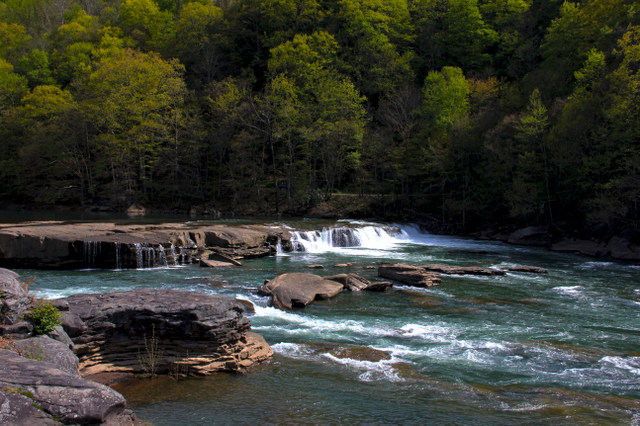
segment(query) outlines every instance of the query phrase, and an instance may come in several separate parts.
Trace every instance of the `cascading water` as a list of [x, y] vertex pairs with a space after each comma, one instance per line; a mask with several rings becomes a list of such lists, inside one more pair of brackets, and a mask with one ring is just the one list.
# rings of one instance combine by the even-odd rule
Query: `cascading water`
[[100, 242], [94, 241], [83, 241], [83, 261], [85, 266], [89, 268], [96, 267], [97, 265], [97, 261], [100, 257]]
[[121, 259], [120, 255], [121, 249], [121, 243], [117, 242], [114, 243], [115, 247], [115, 255], [116, 265], [116, 269], [119, 270], [121, 269]]
[[164, 247], [160, 244], [159, 244], [156, 252], [157, 256], [157, 264], [162, 265], [160, 266], [166, 267], [168, 266], [168, 262], [166, 254]]
[[409, 235], [403, 230], [394, 226], [375, 226], [347, 227], [340, 227], [324, 228], [320, 231], [316, 230], [312, 231], [293, 231], [291, 240], [294, 251], [314, 253], [320, 253], [330, 251], [336, 248], [352, 248], [357, 247], [379, 249], [383, 249], [391, 247], [395, 244], [407, 240]]

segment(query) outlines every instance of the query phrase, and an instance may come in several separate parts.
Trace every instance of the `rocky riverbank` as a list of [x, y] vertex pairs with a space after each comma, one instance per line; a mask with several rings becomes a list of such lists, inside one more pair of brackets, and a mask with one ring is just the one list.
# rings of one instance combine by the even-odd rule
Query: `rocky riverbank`
[[53, 301], [53, 305], [61, 311], [61, 324], [47, 335], [35, 336], [33, 324], [23, 319], [34, 307], [34, 302], [16, 273], [0, 268], [0, 296], [2, 318], [0, 324], [0, 424], [133, 424], [135, 417], [126, 407], [126, 400], [111, 388], [90, 380], [111, 381], [110, 377], [137, 374], [207, 375], [219, 371], [241, 371], [272, 356], [273, 352], [261, 336], [250, 332], [250, 322], [243, 314], [248, 307], [230, 298], [186, 291], [145, 289], [115, 293], [78, 295]]
[[17, 268], [69, 269], [88, 268], [104, 268], [113, 269], [138, 268], [193, 263], [210, 258], [232, 260], [264, 256], [274, 253], [278, 244], [285, 248], [290, 248], [290, 232], [263, 226], [198, 225], [183, 223], [171, 223], [151, 225], [120, 225], [112, 223], [68, 223], [52, 221], [48, 222], [30, 222], [15, 224], [0, 224], [0, 267]]

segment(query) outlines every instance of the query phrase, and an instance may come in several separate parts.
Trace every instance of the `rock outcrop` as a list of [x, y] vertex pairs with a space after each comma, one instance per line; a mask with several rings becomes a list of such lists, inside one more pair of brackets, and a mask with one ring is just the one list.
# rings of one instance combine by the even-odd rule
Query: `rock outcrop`
[[262, 337], [248, 332], [250, 328], [249, 320], [243, 316], [246, 306], [230, 298], [188, 291], [147, 289], [140, 289], [127, 292], [96, 294], [82, 294], [52, 301], [63, 312], [62, 325], [74, 343], [74, 351], [78, 355], [80, 372], [83, 376], [107, 372], [130, 372], [167, 373], [178, 364], [187, 368], [191, 374], [205, 375], [218, 371], [239, 371], [270, 357], [273, 353]]
[[464, 275], [468, 274], [473, 275], [493, 276], [498, 275], [505, 275], [504, 271], [495, 269], [485, 268], [474, 266], [455, 266], [439, 264], [429, 264], [421, 266], [424, 270], [434, 272], [445, 274]]
[[405, 264], [390, 264], [386, 265], [380, 265], [378, 269], [378, 276], [408, 285], [418, 287], [429, 287], [440, 284], [441, 280], [437, 273], [427, 271], [423, 267]]
[[0, 407], [0, 424], [55, 424], [54, 420], [67, 424], [116, 424], [120, 425], [133, 424], [132, 413], [126, 409], [126, 401], [119, 393], [103, 385], [82, 378], [75, 374], [70, 373], [45, 360], [30, 359], [8, 350], [0, 350], [0, 401], [4, 402]]
[[264, 226], [199, 225], [175, 223], [152, 225], [119, 225], [111, 223], [80, 223], [70, 224], [59, 222], [30, 222], [17, 224], [0, 224], [0, 266], [8, 267], [58, 269], [89, 268], [139, 268], [197, 262], [203, 252], [219, 254], [232, 259], [238, 259], [265, 256], [275, 253], [278, 242], [286, 250], [291, 250], [291, 234], [287, 231]]
[[272, 305], [278, 309], [289, 310], [295, 307], [304, 307], [316, 300], [322, 300], [334, 297], [343, 291], [344, 286], [339, 283], [313, 274], [297, 273], [286, 273], [266, 282], [258, 289], [258, 294], [272, 297]]
[[19, 322], [23, 313], [27, 308], [31, 300], [25, 289], [20, 282], [18, 274], [9, 270], [0, 268], [0, 323], [12, 325]]

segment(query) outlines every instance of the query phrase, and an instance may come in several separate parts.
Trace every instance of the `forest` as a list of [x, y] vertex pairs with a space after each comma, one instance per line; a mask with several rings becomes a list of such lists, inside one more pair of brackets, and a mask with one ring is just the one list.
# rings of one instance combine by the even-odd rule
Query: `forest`
[[240, 214], [301, 214], [342, 194], [371, 201], [366, 214], [382, 217], [426, 217], [463, 231], [492, 224], [545, 225], [602, 237], [638, 227], [640, 192], [640, 5], [634, 0], [246, 0], [0, 0], [0, 198], [6, 205], [95, 207], [121, 210], [134, 203], [175, 211], [187, 211], [194, 206], [209, 206]]

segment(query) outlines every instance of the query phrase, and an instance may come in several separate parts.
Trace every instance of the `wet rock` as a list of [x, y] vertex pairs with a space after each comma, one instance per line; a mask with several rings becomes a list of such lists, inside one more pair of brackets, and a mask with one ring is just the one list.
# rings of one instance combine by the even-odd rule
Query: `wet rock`
[[407, 285], [419, 287], [429, 287], [440, 284], [441, 280], [437, 273], [426, 271], [424, 268], [417, 266], [405, 264], [393, 264], [389, 265], [381, 265], [378, 269], [378, 275], [381, 277], [393, 280]]
[[12, 271], [0, 268], [0, 323], [12, 325], [19, 321], [31, 301], [31, 299], [20, 281], [19, 275]]
[[385, 292], [389, 290], [393, 287], [393, 283], [392, 283], [388, 281], [377, 281], [373, 282], [368, 286], [364, 289], [365, 291], [378, 292]]
[[576, 252], [594, 257], [605, 256], [609, 255], [609, 251], [604, 243], [594, 241], [571, 238], [563, 239], [555, 243], [551, 246], [551, 250], [555, 251]]
[[324, 278], [328, 280], [335, 281], [341, 284], [348, 290], [354, 292], [361, 291], [367, 289], [371, 284], [371, 282], [360, 276], [356, 274], [352, 273], [350, 274], [340, 274], [324, 277]]
[[531, 266], [515, 266], [517, 267], [512, 267], [506, 268], [507, 271], [514, 272], [534, 273], [537, 274], [544, 274], [548, 273], [548, 270], [542, 268]]
[[310, 342], [308, 344], [311, 349], [315, 351], [328, 353], [340, 359], [351, 359], [360, 361], [377, 362], [389, 360], [392, 358], [390, 354], [381, 350], [375, 349], [368, 346], [344, 344], [324, 342]]
[[552, 238], [547, 227], [541, 226], [532, 226], [517, 230], [510, 234], [507, 241], [512, 244], [522, 245], [543, 246], [549, 246], [552, 242]]
[[234, 266], [232, 263], [220, 261], [216, 260], [204, 259], [201, 258], [199, 263], [201, 267], [220, 268], [228, 267], [232, 267]]
[[239, 302], [226, 297], [208, 295], [197, 292], [173, 290], [141, 289], [135, 291], [100, 294], [78, 294], [54, 303], [68, 304], [68, 311], [62, 317], [63, 326], [73, 341], [75, 353], [79, 356], [81, 375], [87, 375], [108, 372], [167, 373], [176, 360], [187, 363], [191, 374], [206, 375], [216, 371], [237, 371], [271, 356], [271, 349], [261, 343], [255, 345], [256, 337], [246, 337], [250, 326], [249, 320], [242, 315], [247, 308]]
[[316, 275], [300, 273], [287, 273], [279, 276], [271, 280], [265, 282], [265, 284], [259, 288], [258, 294], [265, 296], [272, 296], [272, 305], [279, 309], [286, 310], [290, 310], [294, 307], [304, 307], [316, 300], [321, 300], [331, 298], [342, 292], [344, 286], [340, 283], [323, 278]]
[[[103, 385], [83, 379], [60, 369], [55, 365], [45, 361], [34, 360], [23, 357], [12, 351], [0, 350], [0, 389], [12, 389], [29, 397], [36, 408], [40, 407], [46, 414], [45, 419], [51, 416], [66, 424], [133, 424], [132, 414], [125, 408], [126, 403], [124, 398], [117, 392]], [[9, 399], [9, 403], [19, 404], [26, 409], [25, 415], [29, 417], [37, 415], [23, 404], [24, 400], [17, 401]], [[5, 416], [3, 403], [0, 413]]]
[[305, 268], [310, 269], [324, 269], [324, 266], [320, 264], [312, 264], [310, 265], [306, 265]]
[[612, 257], [617, 259], [630, 260], [636, 261], [640, 260], [640, 246], [631, 241], [631, 239], [624, 235], [614, 237], [607, 243], [607, 249]]
[[354, 273], [348, 274], [340, 274], [324, 277], [325, 279], [335, 281], [345, 286], [345, 289], [353, 292], [364, 291], [382, 292], [386, 291], [392, 287], [392, 283], [385, 281], [372, 282]]
[[446, 274], [460, 274], [481, 275], [486, 276], [505, 275], [505, 272], [500, 270], [485, 268], [474, 266], [454, 266], [438, 264], [430, 264], [426, 265], [422, 265], [422, 268], [428, 271], [441, 273]]
[[341, 264], [337, 264], [333, 265], [333, 267], [340, 268], [344, 268], [352, 266], [352, 263], [345, 263]]

